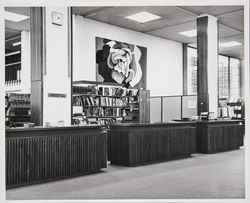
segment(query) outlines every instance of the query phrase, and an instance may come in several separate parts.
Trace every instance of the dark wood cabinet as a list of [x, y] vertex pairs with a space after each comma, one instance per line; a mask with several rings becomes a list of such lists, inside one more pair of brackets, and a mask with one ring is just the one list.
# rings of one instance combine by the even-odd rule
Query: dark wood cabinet
[[196, 123], [197, 135], [196, 140], [197, 152], [200, 153], [213, 153], [225, 151], [230, 150], [239, 149], [239, 147], [244, 145], [244, 141], [245, 127], [242, 120], [228, 120], [224, 121], [201, 121]]
[[106, 141], [107, 137], [106, 132], [102, 132], [101, 127], [95, 126], [87, 126], [85, 127], [56, 127], [25, 129], [12, 129], [6, 130], [6, 187], [8, 188], [20, 186], [28, 184], [35, 183], [69, 177], [80, 175], [97, 171], [107, 167], [106, 150]]
[[111, 162], [111, 164], [114, 164], [130, 166], [159, 161], [167, 160], [182, 157], [186, 157], [196, 152], [196, 131], [192, 124], [193, 123], [170, 123], [148, 124], [133, 124], [111, 125], [108, 134], [108, 158]]

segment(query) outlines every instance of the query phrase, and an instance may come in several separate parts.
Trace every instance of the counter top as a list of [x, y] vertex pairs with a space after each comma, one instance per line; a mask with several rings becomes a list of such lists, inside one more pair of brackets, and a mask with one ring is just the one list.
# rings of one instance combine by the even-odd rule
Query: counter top
[[129, 123], [115, 124], [111, 124], [110, 127], [141, 127], [146, 126], [144, 127], [153, 126], [167, 126], [184, 125], [191, 125], [197, 123], [216, 123], [228, 123], [243, 122], [243, 120], [241, 119], [220, 119], [218, 120], [206, 120], [188, 121], [184, 121], [178, 120], [171, 122], [165, 122], [147, 123]]
[[[181, 121], [167, 122], [147, 123], [131, 123], [111, 124], [110, 126], [111, 128], [122, 127], [148, 127], [173, 126], [192, 125], [196, 123], [201, 124], [211, 124], [222, 123], [220, 124], [227, 123], [233, 123], [244, 122], [244, 120], [238, 119], [232, 119], [228, 120], [227, 119], [223, 120], [209, 120], [189, 121]], [[32, 128], [16, 127], [18, 128], [6, 128], [6, 132], [19, 132], [44, 131], [49, 131], [68, 130], [73, 130], [79, 129], [77, 130], [84, 129], [100, 129], [106, 127], [103, 125], [93, 125], [77, 126], [71, 125], [73, 126], [64, 126], [60, 127], [56, 126], [50, 127], [45, 127], [39, 126]]]
[[165, 126], [169, 126], [186, 125], [191, 125], [195, 123], [193, 122], [185, 122], [179, 121], [177, 122], [165, 122], [149, 123], [129, 123], [115, 124], [111, 124], [110, 126], [111, 128], [116, 127], [149, 127], [153, 126], [154, 127]]
[[84, 129], [96, 129], [101, 128], [106, 126], [102, 125], [89, 125], [81, 126], [77, 126], [71, 125], [73, 126], [66, 126], [58, 127], [60, 126], [47, 127], [39, 126], [32, 128], [17, 127], [15, 128], [6, 128], [6, 132], [21, 132], [42, 131], [51, 131], [66, 130], [70, 130], [79, 129], [77, 130]]
[[196, 121], [194, 122], [201, 124], [199, 123], [204, 123], [204, 124], [208, 123], [208, 124], [212, 123], [210, 124], [221, 123], [233, 123], [244, 122], [244, 120], [240, 119], [226, 119], [222, 120], [224, 119], [221, 119], [217, 120], [202, 120]]

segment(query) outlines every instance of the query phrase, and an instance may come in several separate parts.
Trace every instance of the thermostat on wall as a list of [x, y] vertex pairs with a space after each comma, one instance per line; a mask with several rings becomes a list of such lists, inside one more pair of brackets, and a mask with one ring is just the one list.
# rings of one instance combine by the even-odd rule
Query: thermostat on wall
[[52, 23], [56, 25], [62, 26], [63, 24], [63, 14], [62, 13], [54, 12], [56, 11], [52, 12]]

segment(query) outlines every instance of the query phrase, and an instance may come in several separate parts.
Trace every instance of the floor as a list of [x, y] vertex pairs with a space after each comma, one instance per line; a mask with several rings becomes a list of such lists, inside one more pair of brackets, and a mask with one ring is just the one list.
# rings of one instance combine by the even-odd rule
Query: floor
[[198, 199], [224, 198], [228, 199], [235, 198], [245, 198], [245, 186], [244, 159], [245, 155], [244, 148], [240, 148], [242, 149], [214, 154], [196, 154], [189, 158], [135, 167], [127, 167], [110, 165], [101, 172], [84, 176], [78, 177], [52, 182], [12, 189], [8, 189], [5, 197], [9, 200], [50, 199], [140, 199], [177, 199], [200, 198]]

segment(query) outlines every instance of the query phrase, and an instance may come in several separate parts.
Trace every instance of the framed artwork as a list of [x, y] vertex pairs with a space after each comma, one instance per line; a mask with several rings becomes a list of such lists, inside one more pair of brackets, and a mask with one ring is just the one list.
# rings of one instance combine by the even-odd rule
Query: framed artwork
[[96, 80], [100, 82], [111, 82], [121, 84], [128, 88], [146, 89], [146, 82], [147, 48], [136, 45], [109, 39], [104, 38], [96, 37]]

